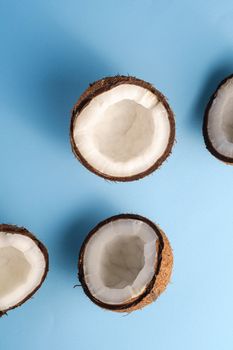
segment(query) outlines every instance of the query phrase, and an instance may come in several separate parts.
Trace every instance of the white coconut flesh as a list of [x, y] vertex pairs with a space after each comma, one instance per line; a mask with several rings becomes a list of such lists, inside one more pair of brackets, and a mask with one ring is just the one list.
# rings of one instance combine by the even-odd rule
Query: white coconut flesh
[[95, 169], [103, 174], [120, 177], [129, 177], [143, 172], [152, 167], [155, 163], [164, 153], [168, 145], [171, 132], [168, 113], [162, 102], [158, 101], [157, 96], [150, 91], [137, 85], [127, 84], [122, 84], [118, 86], [100, 94], [92, 99], [90, 103], [80, 112], [79, 116], [75, 119], [73, 133], [74, 141], [79, 151], [85, 160]]
[[95, 298], [104, 303], [111, 304], [122, 304], [140, 295], [154, 276], [157, 256], [156, 247], [156, 242], [158, 238], [154, 230], [145, 222], [133, 219], [118, 219], [103, 226], [90, 238], [85, 248], [83, 263], [83, 269], [86, 283], [90, 292]]
[[207, 127], [208, 131], [208, 135], [213, 147], [221, 154], [228, 157], [233, 158], [233, 78], [229, 79], [218, 89], [217, 94], [212, 104], [208, 114], [208, 125]]
[[13, 234], [4, 232], [0, 232], [0, 311], [9, 309], [21, 302], [40, 284], [45, 272], [46, 264], [45, 258], [42, 252], [31, 238], [20, 234]]

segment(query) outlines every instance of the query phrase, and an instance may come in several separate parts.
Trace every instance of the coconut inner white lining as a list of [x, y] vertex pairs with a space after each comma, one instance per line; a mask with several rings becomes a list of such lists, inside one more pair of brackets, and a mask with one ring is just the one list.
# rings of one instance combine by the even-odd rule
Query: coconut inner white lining
[[30, 294], [40, 283], [45, 271], [45, 264], [46, 266], [44, 255], [32, 239], [23, 235], [0, 232], [0, 310], [5, 310], [17, 304]]
[[133, 219], [119, 219], [109, 223], [100, 228], [98, 232], [91, 237], [86, 246], [83, 261], [83, 265], [86, 283], [92, 295], [100, 301], [110, 304], [121, 304], [141, 294], [154, 275], [157, 256], [156, 249], [156, 244], [157, 236], [154, 230], [147, 224], [139, 220]]
[[209, 111], [208, 122], [208, 134], [211, 142], [214, 148], [221, 154], [233, 158], [233, 79], [229, 79], [226, 83], [222, 85], [220, 89], [218, 90], [216, 98], [215, 98]]
[[167, 111], [163, 105], [151, 91], [136, 85], [126, 84], [122, 84], [95, 97], [82, 111], [76, 119], [74, 126], [74, 139], [77, 146], [82, 155], [87, 161], [91, 165], [101, 173], [116, 177], [131, 176], [143, 172], [152, 166], [163, 154], [169, 141], [170, 131], [170, 125]]

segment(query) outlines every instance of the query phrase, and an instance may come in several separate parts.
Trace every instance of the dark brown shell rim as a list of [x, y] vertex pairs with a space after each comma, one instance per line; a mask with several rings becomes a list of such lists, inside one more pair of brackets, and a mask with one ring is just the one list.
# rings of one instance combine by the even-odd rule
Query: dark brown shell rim
[[233, 74], [232, 74], [227, 77], [221, 81], [217, 88], [211, 97], [206, 107], [204, 114], [203, 128], [202, 130], [205, 143], [206, 147], [211, 154], [220, 160], [226, 163], [233, 164], [233, 158], [231, 158], [220, 153], [215, 149], [209, 137], [208, 130], [208, 121], [210, 108], [211, 108], [214, 101], [217, 96], [219, 89], [229, 80], [233, 78]]
[[[153, 289], [154, 285], [156, 281], [156, 278], [159, 273], [162, 259], [162, 253], [164, 245], [163, 237], [159, 229], [153, 222], [146, 218], [142, 216], [135, 214], [120, 214], [108, 218], [99, 223], [97, 226], [92, 229], [84, 241], [80, 250], [78, 265], [79, 272], [78, 277], [81, 284], [86, 295], [90, 298], [92, 302], [103, 308], [114, 311], [115, 310], [126, 310], [130, 308], [134, 307], [138, 304], [149, 294], [150, 294]], [[119, 220], [120, 219], [130, 219], [142, 221], [149, 225], [155, 232], [158, 238], [158, 249], [157, 262], [156, 269], [154, 275], [151, 280], [146, 287], [143, 293], [138, 296], [131, 301], [127, 303], [121, 304], [110, 304], [104, 303], [93, 296], [90, 291], [86, 283], [85, 278], [83, 266], [83, 260], [86, 246], [90, 238], [103, 226], [113, 221]]]
[[14, 225], [5, 224], [1, 224], [0, 227], [0, 231], [2, 232], [6, 232], [12, 234], [18, 234], [29, 237], [31, 239], [32, 239], [41, 251], [44, 256], [46, 265], [45, 264], [45, 268], [44, 273], [40, 282], [31, 293], [26, 296], [25, 298], [15, 305], [5, 310], [0, 310], [0, 317], [7, 313], [9, 311], [15, 308], [20, 306], [32, 297], [39, 288], [40, 288], [44, 281], [47, 275], [49, 268], [49, 259], [48, 252], [45, 246], [30, 232], [26, 229], [22, 227], [18, 227]]
[[[89, 170], [99, 176], [108, 180], [124, 182], [128, 181], [132, 181], [140, 179], [150, 174], [160, 167], [162, 164], [168, 157], [171, 153], [172, 149], [175, 139], [175, 121], [173, 112], [168, 103], [166, 97], [151, 84], [135, 77], [119, 75], [114, 77], [107, 77], [97, 81], [92, 84], [88, 88], [79, 99], [72, 111], [71, 123], [70, 128], [70, 139], [73, 153], [80, 162]], [[103, 173], [94, 168], [82, 155], [75, 143], [73, 135], [74, 128], [74, 124], [76, 119], [81, 112], [91, 101], [94, 97], [119, 85], [128, 83], [126, 84], [139, 85], [140, 86], [150, 91], [157, 96], [158, 100], [163, 104], [168, 113], [168, 117], [170, 125], [170, 135], [168, 144], [166, 149], [163, 154], [151, 167], [144, 171], [140, 173], [130, 176], [123, 177], [111, 176]]]

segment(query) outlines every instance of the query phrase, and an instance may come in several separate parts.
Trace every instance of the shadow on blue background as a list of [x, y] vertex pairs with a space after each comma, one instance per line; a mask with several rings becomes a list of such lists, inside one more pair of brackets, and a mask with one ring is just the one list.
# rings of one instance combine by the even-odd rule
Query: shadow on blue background
[[84, 240], [88, 233], [101, 221], [111, 216], [119, 213], [112, 204], [106, 201], [106, 199], [98, 198], [94, 197], [89, 204], [85, 204], [81, 210], [79, 209], [73, 213], [72, 213], [70, 218], [68, 218], [67, 223], [62, 225], [63, 228], [61, 233], [59, 233], [58, 240], [58, 245], [61, 249], [58, 249], [57, 260], [58, 258], [57, 264], [61, 263], [60, 264], [60, 268], [67, 274], [71, 274], [74, 269], [77, 269], [79, 251]]

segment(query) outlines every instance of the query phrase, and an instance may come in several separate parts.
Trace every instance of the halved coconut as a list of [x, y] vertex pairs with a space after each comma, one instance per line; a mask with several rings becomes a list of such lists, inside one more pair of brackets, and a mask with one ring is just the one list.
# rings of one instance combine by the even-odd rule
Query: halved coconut
[[87, 296], [100, 307], [114, 311], [123, 312], [130, 312], [143, 307], [155, 300], [165, 289], [170, 279], [173, 262], [173, 257], [171, 248], [168, 240], [159, 227], [146, 218], [138, 215], [130, 214], [121, 214], [107, 219], [96, 226], [90, 233], [85, 240], [80, 251], [79, 260], [79, 280]]
[[10, 225], [1, 224], [0, 227], [0, 316], [7, 313], [9, 310], [21, 305], [30, 298], [36, 292], [43, 282], [48, 272], [48, 254], [44, 245], [33, 235], [25, 229]]
[[173, 113], [164, 96], [149, 83], [134, 77], [126, 76], [117, 76], [105, 78], [94, 83], [84, 92], [73, 109], [72, 115], [70, 136], [72, 148], [75, 155], [89, 170], [106, 179], [117, 181], [129, 181], [136, 180], [145, 176], [157, 169], [170, 154], [175, 138], [175, 123]]
[[205, 113], [204, 119], [203, 130], [204, 139], [206, 144], [207, 149], [217, 158], [222, 161], [229, 164], [233, 164], [233, 74], [222, 81], [208, 103]]

